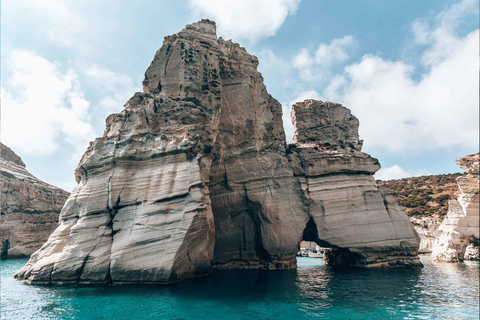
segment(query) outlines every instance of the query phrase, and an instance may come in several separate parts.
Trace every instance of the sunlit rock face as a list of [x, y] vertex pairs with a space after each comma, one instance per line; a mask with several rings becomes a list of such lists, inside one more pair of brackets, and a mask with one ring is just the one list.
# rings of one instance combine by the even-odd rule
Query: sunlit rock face
[[19, 258], [28, 257], [42, 246], [47, 240], [50, 235], [58, 226], [59, 213], [69, 194], [63, 190], [43, 182], [29, 173], [20, 157], [5, 145], [0, 144], [1, 151], [0, 156], [0, 169], [1, 175], [0, 186], [1, 198], [0, 217], [1, 255], [2, 259], [9, 258]]
[[378, 160], [361, 151], [362, 142], [358, 138], [358, 119], [351, 114], [350, 110], [338, 104], [313, 100], [306, 100], [294, 105], [292, 109], [292, 120], [295, 127], [294, 145], [289, 149], [288, 155], [295, 174], [301, 183], [302, 189], [308, 204], [307, 208], [311, 227], [310, 238], [323, 246], [333, 247], [325, 257], [325, 262], [331, 265], [400, 266], [410, 266], [421, 265], [417, 257], [418, 241], [403, 208], [399, 207], [390, 191], [379, 189], [372, 175], [381, 167]]
[[449, 201], [449, 210], [446, 217], [438, 229], [440, 233], [435, 242], [432, 253], [431, 260], [442, 262], [457, 262], [465, 260], [479, 260], [479, 227], [479, 185], [480, 181], [479, 170], [479, 153], [456, 159], [458, 165], [467, 173], [457, 178], [457, 182], [459, 189], [459, 195], [457, 199]]
[[216, 137], [221, 103], [220, 58], [222, 54], [213, 22], [204, 21], [188, 26], [177, 34], [166, 37], [145, 74], [144, 92], [135, 94], [125, 105], [121, 113], [107, 117], [105, 135], [91, 143], [76, 169], [78, 186], [74, 189], [61, 213], [59, 226], [42, 249], [35, 253], [25, 267], [17, 273], [16, 278], [38, 283], [166, 283], [209, 273], [212, 266], [215, 237], [213, 218], [208, 186], [211, 162], [210, 155]]
[[413, 225], [415, 230], [420, 238], [419, 249], [419, 253], [431, 253], [433, 249], [435, 242], [439, 232], [438, 229], [442, 221], [442, 217], [439, 215], [432, 215], [434, 216], [424, 217], [420, 218], [410, 217], [410, 221]]
[[[135, 94], [126, 104], [122, 112], [108, 117], [104, 136], [93, 141], [82, 158], [76, 171], [78, 184], [62, 210], [59, 226], [47, 242], [16, 275], [17, 279], [35, 283], [166, 283], [210, 273], [213, 268], [253, 268], [272, 269], [295, 268], [295, 256], [302, 239], [318, 234], [316, 239], [354, 255], [356, 265], [398, 265], [409, 259], [415, 264], [414, 250], [409, 241], [415, 238], [407, 220], [406, 229], [398, 228], [407, 216], [394, 204], [392, 196], [382, 195], [371, 176], [380, 167], [377, 160], [360, 152], [361, 142], [358, 138], [358, 120], [345, 108], [333, 103], [330, 111], [319, 110], [318, 116], [300, 129], [315, 133], [314, 139], [303, 146], [287, 150], [280, 103], [267, 93], [261, 74], [257, 70], [258, 60], [237, 44], [216, 37], [214, 22], [203, 20], [187, 27], [179, 33], [167, 37], [145, 74], [144, 92]], [[309, 128], [325, 121], [329, 123], [328, 139], [321, 142], [320, 131]], [[317, 146], [328, 147], [327, 143], [340, 149], [320, 151]], [[330, 220], [325, 215], [324, 205], [335, 217]], [[336, 124], [344, 129], [346, 134], [339, 134]], [[297, 115], [297, 124], [307, 120]], [[310, 181], [315, 188], [305, 187]]]

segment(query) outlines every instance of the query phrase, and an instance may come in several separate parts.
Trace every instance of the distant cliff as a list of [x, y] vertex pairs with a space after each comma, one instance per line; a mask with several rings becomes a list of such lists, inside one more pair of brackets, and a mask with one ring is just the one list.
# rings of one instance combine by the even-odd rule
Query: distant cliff
[[0, 214], [1, 252], [2, 259], [9, 258], [28, 257], [42, 246], [57, 226], [59, 214], [64, 203], [68, 197], [69, 193], [59, 188], [50, 185], [38, 179], [29, 173], [20, 157], [5, 145], [1, 144], [0, 162], [1, 176], [0, 182], [1, 202]]

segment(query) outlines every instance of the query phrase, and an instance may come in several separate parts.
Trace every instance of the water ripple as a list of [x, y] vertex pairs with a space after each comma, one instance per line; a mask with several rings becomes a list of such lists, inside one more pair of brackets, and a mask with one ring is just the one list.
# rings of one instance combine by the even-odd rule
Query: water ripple
[[274, 271], [244, 270], [240, 271], [217, 270], [212, 276], [190, 280], [167, 286], [72, 287], [29, 286], [13, 280], [13, 274], [27, 261], [23, 260], [8, 260], [1, 265], [1, 319], [150, 319], [154, 318], [171, 319], [387, 319], [479, 319], [479, 263], [447, 264], [432, 263], [423, 258], [424, 268], [420, 270], [350, 269], [339, 270], [323, 265], [320, 259], [300, 258], [298, 270]]

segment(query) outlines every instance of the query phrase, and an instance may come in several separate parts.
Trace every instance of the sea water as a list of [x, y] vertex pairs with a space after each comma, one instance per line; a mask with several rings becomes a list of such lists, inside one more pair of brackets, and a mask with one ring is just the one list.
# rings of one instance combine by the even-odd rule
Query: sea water
[[27, 260], [9, 260], [1, 262], [1, 319], [190, 319], [416, 319], [479, 319], [479, 263], [442, 264], [429, 262], [427, 258], [421, 258], [426, 267], [419, 269], [336, 269], [324, 265], [322, 259], [298, 258], [298, 270], [267, 271], [255, 270], [216, 270], [213, 275], [163, 286], [76, 286], [55, 287], [51, 286], [32, 286], [13, 280], [14, 274]]

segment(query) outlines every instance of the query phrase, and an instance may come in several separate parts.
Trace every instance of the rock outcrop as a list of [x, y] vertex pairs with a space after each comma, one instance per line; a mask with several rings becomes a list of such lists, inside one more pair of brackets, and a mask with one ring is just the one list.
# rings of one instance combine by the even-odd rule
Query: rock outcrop
[[307, 208], [309, 219], [305, 232], [306, 240], [315, 241], [323, 247], [332, 247], [325, 256], [325, 263], [332, 265], [360, 265], [375, 266], [420, 265], [417, 256], [418, 243], [407, 216], [395, 201], [391, 191], [379, 189], [372, 175], [381, 168], [378, 160], [361, 151], [362, 143], [358, 136], [359, 121], [348, 109], [338, 104], [311, 100], [307, 100], [292, 106], [292, 120], [295, 127], [294, 144], [289, 150], [288, 155], [296, 176], [301, 183], [303, 192], [308, 204]]
[[457, 182], [460, 194], [456, 200], [449, 200], [449, 210], [446, 217], [438, 229], [440, 233], [435, 242], [430, 260], [442, 262], [459, 262], [465, 259], [470, 260], [478, 260], [478, 255], [480, 242], [479, 229], [479, 187], [480, 179], [479, 162], [479, 153], [456, 159], [458, 165], [467, 173], [457, 178]]
[[1, 175], [0, 188], [1, 196], [0, 219], [1, 249], [1, 259], [28, 257], [42, 246], [58, 225], [59, 214], [69, 194], [65, 191], [41, 181], [29, 173], [20, 157], [5, 145], [0, 144], [1, 151], [0, 158], [0, 169]]
[[415, 230], [420, 238], [419, 248], [418, 252], [424, 254], [432, 252], [435, 242], [439, 232], [438, 229], [441, 224], [443, 220], [441, 216], [437, 215], [432, 216], [420, 218], [410, 217], [410, 221], [413, 225]]
[[[59, 226], [46, 243], [15, 276], [30, 283], [167, 283], [210, 273], [213, 268], [294, 268], [301, 239], [312, 238], [331, 246], [342, 255], [348, 254], [351, 264], [367, 266], [390, 265], [420, 265], [416, 256], [416, 238], [406, 216], [387, 192], [382, 192], [375, 184], [372, 174], [380, 167], [377, 160], [361, 152], [361, 142], [358, 138], [358, 121], [346, 108], [332, 104], [331, 110], [312, 110], [321, 114], [313, 120], [297, 113], [298, 134], [299, 140], [310, 133], [308, 144], [287, 149], [283, 126], [281, 105], [267, 92], [261, 75], [257, 70], [258, 60], [237, 44], [216, 37], [214, 22], [202, 20], [165, 39], [145, 75], [144, 92], [135, 94], [126, 104], [122, 112], [108, 117], [104, 136], [93, 141], [77, 166], [76, 175], [78, 183], [61, 212]], [[319, 151], [319, 146], [331, 150]]]

